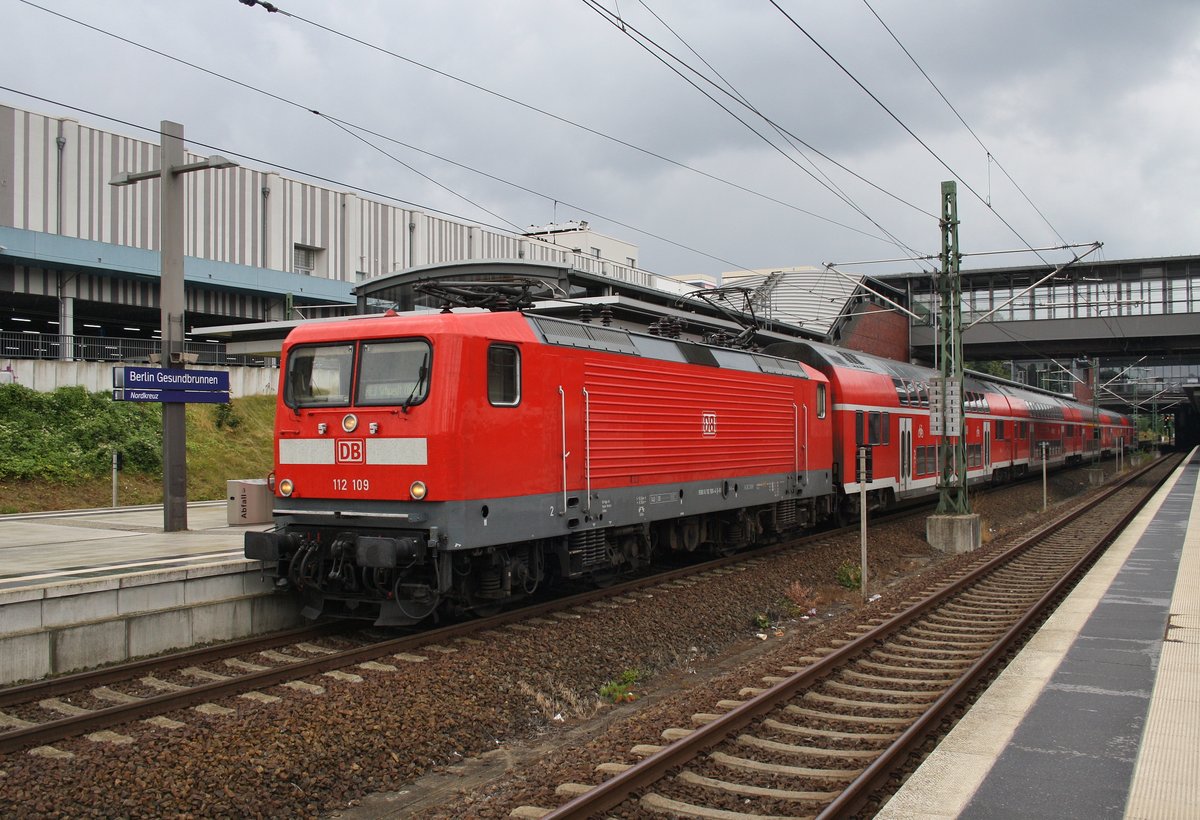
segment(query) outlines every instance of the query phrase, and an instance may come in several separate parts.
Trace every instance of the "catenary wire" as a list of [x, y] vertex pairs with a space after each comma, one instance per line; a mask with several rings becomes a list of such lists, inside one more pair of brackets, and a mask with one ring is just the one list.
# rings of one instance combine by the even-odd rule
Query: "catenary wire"
[[[768, 0], [782, 15], [897, 123], [906, 132], [991, 212], [1023, 244], [1029, 248], [1033, 247], [1016, 228], [1012, 225], [994, 208], [934, 150], [923, 140], [860, 80], [793, 17], [774, 0]], [[1046, 260], [1039, 255], [1039, 259], [1048, 264]]]
[[[775, 131], [812, 168], [798, 167], [884, 233], [893, 244], [920, 259], [917, 252], [873, 219], [804, 152], [806, 148], [847, 173], [888, 196], [928, 217], [936, 219], [936, 215], [930, 213], [884, 189], [828, 156], [765, 115], [678, 32], [643, 0], [638, 1], [662, 26], [717, 77], [724, 87], [718, 84], [642, 32], [628, 25], [619, 13], [613, 15], [593, 0], [583, 0], [587, 5], [619, 27], [621, 31], [666, 65], [665, 61], [651, 50], [649, 45], [661, 52], [700, 79], [724, 94], [761, 119]], [[734, 113], [728, 112], [747, 128], [758, 135], [778, 150], [781, 150]], [[721, 105], [709, 93], [696, 88], [715, 103]], [[677, 75], [681, 72], [668, 65]], [[817, 179], [815, 174], [820, 174], [821, 179]], [[787, 158], [795, 164], [795, 160]]]
[[[1067, 245], [1067, 241], [1041, 210], [1008, 172], [963, 117], [908, 49], [867, 0], [863, 0], [864, 4], [884, 29], [946, 104], [987, 155], [990, 162], [994, 163], [1061, 242]], [[992, 207], [989, 198], [988, 207]]]
[[504, 217], [474, 201], [431, 177], [413, 166], [381, 148], [338, 121], [324, 115], [320, 115], [324, 119], [348, 135], [431, 183], [497, 219], [509, 226], [517, 233], [522, 233], [521, 227]]
[[[534, 105], [441, 70], [370, 42], [260, 0], [237, 0], [241, 5], [258, 6], [271, 13], [278, 13], [338, 37], [342, 38], [504, 101], [674, 166], [751, 195], [828, 223], [880, 241], [884, 239], [727, 179], [577, 122]], [[20, 0], [27, 3], [31, 0]]]
[[721, 87], [623, 20], [617, 18], [595, 0], [581, 0], [590, 8], [631, 39], [653, 57], [757, 136], [789, 162], [794, 165], [860, 215], [888, 237], [892, 244], [915, 255], [916, 251], [890, 232], [868, 214], [841, 190], [821, 179], [730, 108], [704, 89], [659, 53], [664, 54], [735, 102], [751, 111], [778, 132], [783, 128], [751, 106], [738, 96]]
[[[359, 125], [309, 107], [303, 104], [229, 76], [39, 5], [28, 0], [19, 0], [24, 4], [167, 59], [320, 117], [349, 133], [348, 129], [353, 129], [424, 154], [533, 195], [568, 206], [588, 215], [637, 232], [645, 236], [722, 263], [738, 270], [749, 270], [749, 268], [708, 252], [669, 239], [663, 236], [580, 206], [558, 197], [543, 193], [417, 147]], [[522, 230], [514, 223], [442, 184], [359, 136], [351, 135], [415, 173], [515, 229], [519, 235]], [[387, 194], [376, 193], [394, 201], [419, 207], [469, 222], [466, 217], [409, 202]], [[880, 239], [871, 234], [802, 209], [798, 209], [811, 216], [871, 238]], [[306, 171], [295, 171], [317, 179], [321, 178]], [[497, 226], [488, 226], [507, 232], [508, 228]], [[115, 122], [122, 120], [95, 114]], [[129, 123], [123, 123], [139, 128], [145, 127]], [[787, 207], [795, 207], [774, 199]], [[36, 95], [24, 94], [38, 100]], [[346, 185], [364, 191], [369, 190]]]
[[[373, 130], [316, 109], [203, 66], [151, 47], [28, 0], [17, 0], [26, 5], [164, 58], [310, 113], [355, 129], [361, 132], [440, 160], [496, 181], [557, 202], [564, 201], [536, 191]], [[660, 160], [682, 169], [824, 222], [878, 241], [888, 241], [883, 238], [854, 227], [664, 156], [521, 102], [423, 64], [364, 42], [363, 45], [380, 50], [393, 57], [487, 93]], [[305, 22], [310, 22], [268, 4], [262, 4], [268, 9]], [[335, 31], [339, 35], [360, 43], [354, 38]], [[332, 29], [313, 23], [317, 27], [328, 31]]]

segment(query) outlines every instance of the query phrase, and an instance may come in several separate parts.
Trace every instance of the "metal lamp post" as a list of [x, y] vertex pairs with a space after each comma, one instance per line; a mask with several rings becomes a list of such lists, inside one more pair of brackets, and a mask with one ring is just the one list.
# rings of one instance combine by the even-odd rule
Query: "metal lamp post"
[[[161, 124], [160, 169], [150, 171], [117, 173], [110, 181], [110, 185], [123, 186], [154, 179], [161, 180], [161, 206], [159, 222], [160, 246], [161, 366], [184, 368], [187, 362], [184, 352], [185, 307], [184, 270], [185, 206], [183, 181], [178, 177], [193, 171], [234, 167], [238, 163], [216, 155], [193, 163], [185, 163], [184, 125], [164, 120]], [[186, 437], [185, 403], [181, 402], [163, 402], [163, 464], [164, 530], [169, 532], [187, 530]]]

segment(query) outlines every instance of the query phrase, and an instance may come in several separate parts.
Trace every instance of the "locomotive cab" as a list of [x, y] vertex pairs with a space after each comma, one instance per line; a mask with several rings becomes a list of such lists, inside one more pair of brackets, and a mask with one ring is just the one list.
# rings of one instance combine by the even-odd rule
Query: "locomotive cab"
[[428, 617], [460, 578], [486, 578], [482, 588], [460, 588], [456, 597], [470, 606], [484, 607], [500, 590], [508, 598], [515, 582], [531, 590], [537, 583], [523, 567], [498, 566], [489, 573], [468, 565], [476, 561], [493, 562], [493, 556], [450, 554], [448, 536], [462, 539], [463, 456], [472, 424], [489, 425], [469, 393], [476, 388], [498, 406], [512, 405], [519, 392], [519, 345], [510, 342], [480, 351], [449, 323], [410, 318], [354, 321], [355, 338], [348, 339], [344, 324], [337, 332], [305, 327], [290, 335], [285, 351], [276, 422], [275, 510], [279, 527], [274, 532], [246, 534], [246, 557], [277, 562], [277, 585], [302, 593], [307, 618], [321, 614], [374, 618], [379, 625], [411, 624]]

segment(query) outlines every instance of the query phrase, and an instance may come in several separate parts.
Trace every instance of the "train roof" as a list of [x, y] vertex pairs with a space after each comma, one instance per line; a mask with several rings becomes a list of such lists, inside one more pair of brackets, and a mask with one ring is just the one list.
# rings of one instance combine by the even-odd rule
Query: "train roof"
[[772, 374], [822, 382], [828, 381], [820, 370], [795, 359], [637, 332], [619, 327], [506, 311], [497, 312], [464, 310], [447, 313], [409, 313], [348, 318], [344, 322], [297, 328], [288, 337], [286, 344], [327, 342], [346, 339], [375, 338], [416, 333], [431, 335], [440, 331], [485, 335], [492, 339], [512, 341], [540, 341], [546, 344], [621, 354], [655, 360], [701, 365], [745, 372]]
[[[768, 346], [764, 352], [779, 356], [795, 358], [826, 372], [840, 369], [879, 374], [886, 377], [929, 382], [941, 376], [938, 371], [921, 366], [816, 342], [799, 341], [780, 343]], [[1087, 420], [1093, 417], [1093, 408], [1072, 397], [977, 371], [965, 371], [964, 388], [970, 390], [988, 390], [1025, 401], [1034, 417], [1061, 417], [1061, 409], [1069, 406], [1080, 411]], [[1100, 413], [1101, 417], [1108, 416], [1112, 419], [1124, 419], [1121, 413], [1106, 410]]]

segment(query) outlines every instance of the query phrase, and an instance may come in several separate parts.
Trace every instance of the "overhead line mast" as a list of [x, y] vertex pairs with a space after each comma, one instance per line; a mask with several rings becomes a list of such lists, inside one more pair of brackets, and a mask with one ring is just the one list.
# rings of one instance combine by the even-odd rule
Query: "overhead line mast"
[[941, 231], [942, 235], [941, 268], [938, 278], [940, 304], [938, 337], [940, 372], [940, 407], [931, 414], [931, 433], [936, 423], [941, 429], [942, 442], [940, 464], [938, 515], [965, 515], [971, 513], [966, 484], [966, 457], [963, 388], [961, 289], [956, 182], [944, 181], [941, 186], [942, 200]]

